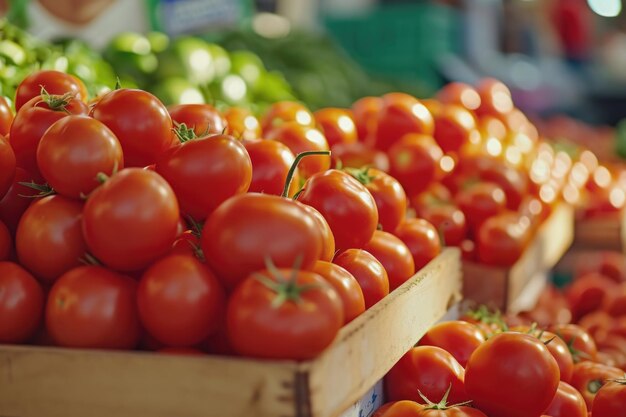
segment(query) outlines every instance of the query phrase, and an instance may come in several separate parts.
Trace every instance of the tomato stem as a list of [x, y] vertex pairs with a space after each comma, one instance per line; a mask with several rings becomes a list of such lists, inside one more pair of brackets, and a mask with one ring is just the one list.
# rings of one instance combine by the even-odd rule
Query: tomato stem
[[449, 405], [447, 404], [448, 398], [453, 384], [449, 384], [449, 386], [442, 398], [438, 403], [434, 403], [429, 399], [419, 390], [418, 391], [419, 396], [425, 401], [426, 405], [425, 409], [442, 410], [446, 410], [452, 408], [468, 405], [473, 401], [467, 401], [459, 403]]
[[290, 301], [297, 304], [301, 302], [301, 296], [304, 292], [320, 287], [315, 284], [301, 285], [297, 284], [297, 277], [303, 260], [303, 256], [297, 256], [291, 269], [291, 275], [287, 279], [268, 256], [265, 261], [267, 270], [273, 279], [270, 278], [260, 273], [256, 273], [253, 275], [260, 283], [276, 293], [275, 297], [272, 301], [272, 308], [280, 308], [285, 302]]
[[85, 252], [83, 256], [84, 257], [79, 258], [80, 262], [86, 265], [99, 266], [103, 266], [102, 262], [97, 259], [96, 257], [91, 254], [87, 252]]
[[34, 195], [29, 195], [17, 194], [21, 197], [26, 198], [41, 198], [52, 195], [56, 195], [56, 191], [46, 183], [42, 184], [38, 184], [33, 181], [29, 182], [17, 182], [21, 185], [32, 189], [38, 191], [38, 193]]
[[359, 181], [361, 184], [366, 185], [372, 182], [376, 177], [370, 174], [369, 171], [371, 167], [370, 166], [366, 166], [361, 168], [353, 168], [349, 167], [343, 168], [343, 171], [347, 173]]
[[41, 102], [45, 103], [49, 108], [51, 110], [58, 111], [62, 111], [68, 114], [70, 114], [66, 107], [74, 98], [74, 93], [68, 92], [62, 95], [52, 95], [48, 93], [46, 89], [41, 85], [41, 91], [40, 93], [41, 97]]
[[325, 150], [323, 151], [308, 151], [302, 152], [297, 155], [288, 172], [283, 190], [281, 196], [288, 198], [289, 196], [289, 190], [298, 165], [303, 158], [308, 156], [317, 155], [323, 155], [330, 156], [332, 152]]

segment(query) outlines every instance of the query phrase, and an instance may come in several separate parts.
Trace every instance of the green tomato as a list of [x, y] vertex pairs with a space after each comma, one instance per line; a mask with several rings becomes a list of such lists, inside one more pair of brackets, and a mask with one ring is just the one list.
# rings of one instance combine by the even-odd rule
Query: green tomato
[[249, 51], [233, 51], [230, 55], [232, 65], [231, 72], [238, 75], [245, 80], [246, 84], [253, 90], [257, 88], [262, 76], [267, 72], [262, 61], [257, 55]]
[[149, 32], [146, 36], [150, 44], [151, 51], [155, 53], [159, 53], [165, 51], [170, 44], [170, 40], [168, 35], [164, 33], [160, 32]]
[[172, 77], [161, 81], [152, 88], [151, 92], [161, 100], [165, 105], [182, 104], [201, 104], [205, 103], [204, 97], [202, 91], [184, 78]]
[[221, 78], [225, 76], [230, 71], [231, 67], [231, 62], [230, 57], [227, 51], [222, 47], [214, 43], [210, 43], [207, 45], [214, 59], [215, 75], [216, 78]]
[[247, 102], [249, 99], [249, 92], [247, 84], [242, 77], [236, 74], [229, 74], [223, 78], [214, 82], [208, 86], [211, 97], [208, 101], [222, 101], [230, 105], [238, 105]]
[[213, 80], [215, 76], [215, 69], [214, 58], [211, 50], [206, 42], [198, 38], [192, 37], [182, 37], [173, 41], [168, 49], [158, 55], [158, 61], [157, 78], [164, 79], [171, 77], [182, 77], [197, 85], [207, 84]]

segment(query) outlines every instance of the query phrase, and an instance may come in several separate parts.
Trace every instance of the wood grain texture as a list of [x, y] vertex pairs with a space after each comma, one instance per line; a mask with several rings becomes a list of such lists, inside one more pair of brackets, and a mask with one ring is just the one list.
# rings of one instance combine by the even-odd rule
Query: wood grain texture
[[622, 252], [626, 251], [625, 239], [626, 229], [625, 225], [626, 219], [626, 210], [622, 210], [619, 216], [610, 216], [598, 218], [584, 219], [576, 219], [574, 230], [574, 240], [573, 247], [579, 250], [613, 250]]

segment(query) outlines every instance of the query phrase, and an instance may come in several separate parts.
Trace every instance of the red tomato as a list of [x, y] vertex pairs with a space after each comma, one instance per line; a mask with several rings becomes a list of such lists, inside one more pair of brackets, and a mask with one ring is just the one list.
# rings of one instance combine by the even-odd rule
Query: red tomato
[[166, 253], [171, 247], [176, 237], [180, 213], [174, 193], [166, 181], [155, 172], [136, 168], [127, 168], [114, 175], [101, 186], [92, 192], [84, 207], [83, 218], [83, 234], [88, 247], [94, 256], [111, 268], [122, 271], [132, 271], [141, 270]]
[[18, 112], [22, 106], [34, 97], [40, 96], [43, 87], [50, 95], [62, 95], [68, 93], [72, 94], [77, 99], [86, 102], [88, 97], [86, 88], [83, 82], [79, 79], [69, 74], [52, 70], [42, 70], [32, 73], [22, 80], [16, 90], [15, 107]]
[[548, 408], [544, 410], [544, 414], [548, 414], [553, 417], [587, 417], [587, 406], [581, 394], [573, 387], [561, 380], [554, 398]]
[[378, 113], [377, 122], [377, 127], [375, 135], [375, 147], [382, 150], [386, 151], [397, 141], [405, 135], [409, 133], [415, 133], [432, 136], [434, 132], [434, 121], [432, 116], [428, 109], [417, 99], [407, 94], [401, 93], [390, 93], [382, 96], [382, 107]]
[[577, 325], [583, 328], [595, 341], [605, 337], [611, 327], [613, 319], [609, 314], [601, 310], [599, 310], [585, 315], [577, 321]]
[[36, 155], [39, 141], [48, 128], [57, 121], [72, 114], [77, 115], [85, 115], [89, 112], [87, 106], [81, 101], [70, 98], [64, 100], [57, 96], [46, 97], [42, 96], [36, 96], [26, 103], [20, 111], [18, 111], [11, 126], [10, 137], [10, 143], [15, 154], [17, 166], [22, 168], [35, 175], [40, 177]]
[[389, 287], [390, 285], [387, 273], [384, 267], [373, 255], [366, 251], [361, 249], [349, 249], [335, 256], [333, 263], [344, 268], [356, 278], [363, 293], [365, 301], [365, 308], [368, 309], [389, 294]]
[[20, 266], [11, 262], [0, 262], [0, 318], [0, 343], [22, 343], [28, 341], [35, 333], [41, 321], [45, 298], [43, 290], [33, 276]]
[[473, 404], [491, 417], [523, 417], [538, 416], [547, 408], [554, 397], [559, 383], [559, 367], [545, 345], [530, 335], [509, 332], [493, 336], [477, 348], [471, 356], [466, 367], [465, 386], [468, 394], [473, 400]]
[[353, 117], [357, 130], [359, 140], [368, 144], [370, 144], [374, 142], [377, 128], [377, 116], [383, 105], [383, 100], [378, 97], [363, 97], [353, 103], [351, 108]]
[[599, 272], [619, 283], [626, 281], [626, 259], [621, 252], [607, 252], [601, 252], [589, 260], [587, 257], [581, 258], [579, 262], [574, 266], [574, 272], [575, 276], [579, 276], [587, 272]]
[[332, 167], [338, 167], [360, 168], [367, 166], [377, 169], [384, 172], [389, 172], [389, 159], [386, 153], [368, 146], [361, 142], [355, 143], [338, 143], [331, 147], [332, 162]]
[[16, 160], [14, 152], [9, 142], [0, 135], [0, 200], [7, 193], [13, 182], [14, 176], [15, 176]]
[[192, 230], [187, 230], [181, 234], [174, 243], [171, 250], [170, 250], [169, 254], [177, 254], [182, 255], [182, 254], [195, 256], [199, 259], [204, 259], [204, 256], [202, 252], [199, 234]]
[[299, 103], [288, 101], [274, 103], [272, 104], [261, 119], [261, 127], [264, 134], [285, 123], [290, 122], [295, 122], [303, 126], [313, 127], [315, 122], [313, 115], [306, 107]]
[[446, 246], [460, 246], [465, 239], [467, 235], [466, 219], [464, 213], [458, 207], [453, 204], [433, 204], [418, 210], [418, 215], [433, 225], [439, 232], [443, 236], [444, 242], [441, 242]]
[[612, 291], [608, 293], [606, 298], [603, 303], [603, 309], [613, 317], [626, 316], [626, 282], [622, 282]]
[[409, 196], [412, 196], [424, 191], [430, 183], [437, 179], [439, 175], [439, 166], [440, 160], [443, 156], [443, 152], [431, 136], [419, 134], [408, 134], [399, 138], [392, 144], [388, 150], [390, 165], [390, 174], [400, 182]]
[[403, 241], [410, 251], [413, 257], [416, 271], [418, 271], [441, 253], [441, 243], [437, 231], [432, 224], [422, 219], [411, 218], [406, 220], [395, 230], [394, 234]]
[[34, 182], [33, 176], [21, 168], [16, 168], [12, 184], [6, 194], [0, 201], [0, 219], [14, 236], [16, 232], [18, 224], [22, 215], [32, 202], [32, 198], [28, 198], [36, 195], [40, 192], [32, 188], [25, 186], [19, 183], [26, 182]]
[[115, 135], [103, 124], [97, 120], [89, 117], [76, 115], [63, 118], [54, 123], [42, 136], [37, 149], [37, 163], [42, 175], [49, 185], [58, 193], [71, 198], [80, 198], [87, 195], [100, 184], [97, 179], [99, 172], [110, 176], [116, 171], [122, 169], [124, 164], [122, 149]]
[[412, 255], [408, 248], [402, 240], [390, 233], [378, 230], [377, 229], [369, 243], [363, 248], [368, 252], [372, 254], [383, 266], [388, 276], [390, 292], [400, 286], [415, 274], [415, 267]]
[[326, 219], [332, 231], [338, 251], [350, 248], [360, 248], [369, 242], [378, 224], [378, 215], [375, 200], [365, 186], [346, 173], [338, 170], [329, 170], [310, 177], [304, 185], [304, 190], [298, 197], [298, 201], [316, 208]]
[[475, 242], [469, 239], [465, 239], [461, 242], [460, 247], [461, 251], [462, 259], [473, 262], [477, 261], [476, 247]]
[[416, 417], [418, 412], [424, 408], [424, 405], [408, 400], [402, 400], [400, 401], [395, 401], [389, 402], [381, 406], [371, 417]]
[[177, 197], [181, 212], [198, 220], [203, 220], [223, 202], [234, 195], [244, 193], [248, 190], [252, 177], [252, 162], [243, 144], [239, 141], [230, 136], [220, 134], [186, 141], [173, 148], [160, 158], [155, 167], [156, 171], [169, 183]]
[[407, 205], [407, 198], [403, 188], [397, 180], [391, 176], [377, 169], [368, 167], [360, 169], [344, 169], [346, 171], [365, 186], [374, 198], [379, 216], [379, 223], [383, 230], [393, 232], [404, 219], [406, 215]]
[[409, 200], [412, 207], [419, 211], [432, 205], [445, 204], [452, 204], [452, 195], [447, 187], [440, 183], [431, 183], [425, 191], [419, 194], [414, 196]]
[[226, 122], [226, 133], [235, 137], [241, 140], [249, 140], [260, 139], [262, 135], [261, 127], [259, 121], [249, 110], [238, 107], [230, 107], [223, 112], [223, 116]]
[[[295, 122], [286, 122], [272, 129], [266, 133], [266, 139], [274, 140], [284, 144], [296, 155], [302, 152], [309, 151], [321, 151], [330, 150], [325, 137], [320, 131], [312, 127], [302, 125]], [[300, 173], [304, 178], [308, 178], [316, 173], [325, 171], [329, 169], [331, 160], [327, 155], [313, 155], [303, 159], [298, 166]]]
[[175, 137], [172, 133], [172, 120], [165, 107], [156, 97], [149, 93], [141, 90], [127, 89], [118, 89], [111, 92], [102, 97], [92, 110], [93, 117], [106, 125], [117, 137], [123, 149], [125, 166], [130, 167], [143, 167], [155, 163], [161, 155], [174, 145]]
[[464, 214], [471, 232], [476, 235], [480, 227], [487, 219], [503, 212], [506, 208], [506, 197], [502, 188], [493, 183], [481, 182], [469, 186], [461, 190], [455, 197], [456, 202]]
[[169, 255], [157, 261], [145, 271], [139, 283], [137, 300], [140, 320], [146, 330], [159, 341], [168, 346], [179, 347], [191, 347], [201, 342], [218, 330], [219, 323], [223, 318], [225, 303], [225, 294], [218, 280], [208, 267], [193, 256], [185, 255]]
[[626, 381], [622, 376], [621, 378], [607, 383], [598, 391], [593, 402], [592, 413], [593, 417], [623, 417], [626, 413]]
[[208, 263], [226, 287], [232, 289], [250, 274], [265, 267], [267, 259], [271, 259], [279, 268], [289, 268], [295, 266], [297, 258], [301, 257], [302, 268], [307, 269], [312, 267], [321, 256], [323, 244], [322, 235], [319, 230], [319, 223], [300, 203], [277, 196], [253, 193], [247, 193], [230, 198], [216, 209], [206, 220], [202, 233], [201, 244]]
[[[255, 192], [278, 195], [282, 194], [284, 188], [288, 173], [295, 160], [295, 156], [287, 146], [279, 142], [271, 140], [244, 140], [243, 143], [249, 155], [252, 165], [252, 177], [248, 192]], [[289, 196], [293, 196], [300, 188], [300, 177], [297, 169], [289, 189]]]
[[34, 274], [43, 283], [49, 284], [55, 281], [60, 275], [81, 264], [80, 259], [85, 255], [87, 248], [83, 238], [81, 226], [83, 207], [83, 203], [58, 195], [53, 195], [35, 201], [24, 213], [19, 223], [15, 240], [17, 253], [20, 263]]
[[617, 290], [617, 284], [609, 278], [597, 272], [590, 272], [583, 275], [578, 276], [566, 290], [565, 292], [573, 317], [573, 321], [578, 321], [585, 315], [601, 308], [604, 301], [609, 294]]
[[618, 368], [608, 366], [592, 362], [587, 361], [578, 363], [574, 366], [574, 370], [571, 385], [581, 393], [586, 403], [588, 409], [592, 409], [595, 397], [601, 388], [610, 379], [616, 379], [624, 377], [624, 372]]
[[443, 349], [450, 353], [459, 363], [461, 366], [465, 367], [471, 355], [485, 340], [484, 335], [476, 325], [463, 321], [449, 321], [437, 324], [429, 329], [419, 341], [417, 346], [435, 346]]
[[450, 387], [448, 401], [452, 403], [461, 403], [469, 399], [465, 389], [464, 382], [465, 373], [463, 368], [452, 355], [439, 347], [429, 346], [419, 346], [411, 349], [395, 364], [385, 377], [385, 386], [387, 397], [390, 401], [405, 400], [412, 400], [423, 404], [424, 402], [418, 391], [429, 399], [441, 399]]
[[14, 118], [14, 114], [12, 110], [8, 100], [4, 96], [0, 96], [0, 136], [5, 136], [9, 134], [10, 130], [11, 122], [12, 124]]
[[574, 359], [575, 364], [576, 363], [587, 360], [594, 361], [597, 353], [597, 348], [595, 343], [589, 334], [579, 326], [572, 324], [557, 324], [549, 328], [549, 330], [557, 335], [566, 342]]
[[486, 163], [480, 167], [479, 175], [481, 180], [494, 183], [500, 186], [506, 195], [507, 208], [511, 210], [517, 210], [522, 202], [523, 198], [528, 193], [528, 181], [527, 174], [494, 159], [488, 158]]
[[558, 364], [560, 372], [560, 380], [569, 383], [571, 380], [573, 372], [574, 361], [567, 344], [555, 334], [547, 331], [540, 331], [541, 336], [540, 339], [546, 346]]
[[197, 137], [202, 137], [211, 134], [220, 134], [224, 133], [226, 126], [226, 122], [224, 118], [214, 107], [208, 104], [178, 104], [167, 108], [172, 121], [176, 125], [180, 125], [185, 124], [187, 128], [192, 129]]
[[0, 221], [0, 261], [4, 261], [8, 260], [13, 254], [13, 239], [9, 230], [4, 224], [4, 223]]
[[461, 106], [453, 105], [446, 105], [441, 107], [441, 111], [435, 113], [434, 118], [435, 128], [434, 133], [434, 137], [437, 143], [445, 153], [455, 152], [459, 152], [464, 145], [469, 144], [473, 136], [478, 138], [481, 136], [476, 129], [476, 122], [472, 113]]
[[314, 112], [314, 117], [317, 124], [326, 137], [329, 146], [331, 147], [339, 143], [357, 143], [357, 132], [355, 123], [351, 116], [350, 111], [338, 108], [324, 108]]
[[481, 116], [488, 115], [499, 115], [508, 113], [513, 110], [513, 104], [510, 91], [504, 84], [497, 80], [490, 78], [485, 78], [477, 85], [477, 90], [481, 98], [481, 105], [476, 109], [476, 113]]
[[80, 266], [65, 273], [54, 284], [49, 294], [46, 310], [46, 326], [52, 337], [59, 346], [85, 348], [132, 349], [139, 343], [140, 327], [136, 304], [137, 283], [131, 279], [100, 266]]
[[502, 266], [511, 266], [519, 259], [527, 245], [530, 238], [530, 222], [527, 217], [520, 216], [516, 213], [505, 212], [488, 219], [479, 227], [477, 238], [477, 253], [478, 261], [487, 265]]
[[246, 278], [235, 290], [228, 303], [227, 316], [228, 335], [233, 346], [240, 355], [259, 358], [304, 360], [313, 358], [323, 351], [333, 340], [344, 322], [342, 303], [336, 291], [320, 275], [308, 271], [274, 268], [270, 270], [262, 270]]
[[459, 82], [451, 82], [446, 85], [437, 93], [436, 98], [444, 104], [456, 104], [473, 111], [479, 108], [481, 103], [481, 97], [475, 89], [469, 85]]
[[338, 265], [324, 261], [316, 262], [311, 271], [317, 273], [333, 286], [341, 299], [343, 306], [344, 318], [344, 322], [348, 323], [365, 311], [365, 303], [364, 296], [359, 283], [353, 275], [344, 268]]
[[332, 261], [336, 253], [335, 241], [334, 236], [327, 221], [319, 211], [311, 206], [303, 204], [302, 208], [314, 218], [317, 224], [317, 228], [322, 237], [322, 248], [320, 256], [320, 260], [330, 262]]

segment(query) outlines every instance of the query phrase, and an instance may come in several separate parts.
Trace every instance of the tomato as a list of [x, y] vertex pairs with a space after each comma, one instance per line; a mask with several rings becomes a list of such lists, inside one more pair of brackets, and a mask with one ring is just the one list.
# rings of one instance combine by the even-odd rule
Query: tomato
[[561, 380], [554, 398], [547, 409], [544, 410], [544, 414], [548, 414], [553, 417], [587, 417], [587, 406], [581, 394], [573, 387]]
[[388, 93], [382, 97], [382, 106], [377, 116], [377, 126], [374, 143], [376, 148], [386, 151], [397, 141], [405, 135], [409, 133], [417, 133], [425, 135], [432, 135], [434, 132], [434, 121], [432, 115], [424, 105], [417, 99], [407, 94], [401, 93]]
[[434, 137], [437, 143], [445, 153], [455, 152], [459, 152], [464, 145], [469, 144], [473, 137], [479, 140], [480, 135], [476, 129], [476, 122], [474, 117], [471, 112], [460, 106], [454, 105], [444, 105], [439, 112], [434, 113], [434, 125], [435, 123]]
[[22, 106], [34, 97], [40, 96], [43, 87], [50, 95], [63, 95], [67, 93], [72, 95], [78, 100], [86, 102], [88, 97], [86, 88], [83, 82], [79, 79], [69, 74], [52, 70], [42, 70], [32, 73], [22, 80], [16, 89], [15, 104], [16, 111], [19, 111]]
[[423, 209], [432, 205], [445, 204], [453, 204], [452, 195], [449, 189], [441, 183], [431, 183], [425, 191], [411, 197], [410, 202], [411, 206], [419, 212]]
[[16, 160], [14, 152], [9, 142], [0, 136], [0, 200], [7, 193], [13, 182], [14, 176], [15, 176]]
[[472, 353], [485, 341], [485, 337], [476, 325], [463, 321], [448, 321], [437, 324], [429, 329], [419, 341], [417, 346], [434, 346], [439, 347], [447, 351], [458, 361], [461, 366], [465, 367]]
[[11, 127], [9, 140], [15, 154], [16, 165], [39, 177], [39, 171], [36, 155], [39, 141], [48, 128], [57, 121], [69, 115], [85, 115], [89, 112], [87, 106], [81, 101], [72, 98], [62, 99], [57, 96], [36, 96], [26, 103], [20, 111], [18, 111]]
[[226, 122], [226, 133], [235, 137], [241, 140], [249, 140], [260, 139], [262, 135], [261, 127], [259, 121], [249, 110], [238, 107], [230, 107], [223, 112], [223, 116]]
[[269, 268], [247, 277], [235, 290], [228, 303], [227, 314], [227, 322], [229, 338], [236, 351], [241, 355], [259, 358], [304, 360], [313, 358], [323, 351], [333, 340], [344, 322], [342, 303], [338, 294], [322, 277], [313, 272], [291, 269], [283, 269]]
[[22, 182], [34, 182], [33, 176], [21, 168], [16, 168], [12, 184], [7, 192], [0, 201], [0, 219], [14, 236], [16, 232], [18, 224], [22, 215], [32, 202], [32, 198], [28, 198], [38, 194], [38, 190], [19, 184]]
[[391, 176], [377, 169], [368, 167], [360, 169], [344, 169], [346, 171], [365, 186], [371, 194], [375, 201], [379, 218], [379, 223], [383, 230], [393, 232], [404, 219], [406, 215], [407, 205], [407, 198], [403, 188], [397, 180]]
[[0, 95], [0, 136], [5, 136], [9, 134], [10, 130], [11, 122], [12, 124], [14, 118], [14, 114], [8, 101], [6, 97]]
[[388, 275], [382, 263], [376, 259], [373, 255], [366, 251], [361, 249], [349, 249], [335, 256], [333, 263], [344, 268], [356, 278], [363, 293], [365, 302], [365, 308], [368, 309], [389, 294], [390, 286]]
[[387, 399], [391, 401], [404, 400], [412, 400], [420, 403], [424, 403], [418, 392], [430, 399], [441, 399], [450, 387], [448, 399], [451, 403], [460, 403], [469, 399], [465, 389], [464, 382], [465, 373], [463, 368], [452, 355], [439, 347], [431, 346], [419, 346], [411, 349], [398, 361], [388, 373], [384, 380]]
[[110, 176], [116, 171], [123, 168], [124, 163], [122, 149], [115, 135], [103, 124], [97, 120], [86, 116], [72, 115], [61, 119], [54, 123], [42, 136], [37, 149], [37, 163], [42, 175], [48, 184], [59, 194], [72, 198], [80, 198], [87, 195], [100, 184], [97, 179], [99, 172]]
[[317, 224], [317, 228], [322, 237], [322, 248], [320, 256], [320, 260], [330, 262], [332, 261], [336, 253], [335, 241], [334, 236], [327, 221], [319, 211], [311, 206], [304, 204], [300, 206], [313, 217]]
[[484, 264], [498, 266], [511, 266], [519, 259], [527, 245], [530, 238], [530, 222], [528, 217], [520, 216], [516, 213], [504, 212], [486, 220], [479, 228], [477, 238], [477, 255], [478, 261]]
[[477, 254], [475, 242], [469, 239], [465, 239], [461, 242], [460, 246], [462, 258], [464, 260], [475, 262], [477, 261]]
[[572, 311], [574, 321], [578, 321], [585, 315], [601, 308], [604, 301], [609, 294], [617, 290], [617, 285], [614, 281], [598, 272], [590, 272], [585, 274], [578, 276], [565, 291], [569, 306]]
[[323, 241], [318, 222], [300, 203], [282, 197], [264, 194], [248, 193], [232, 197], [219, 206], [207, 219], [202, 231], [201, 244], [208, 263], [226, 287], [232, 289], [248, 275], [265, 267], [265, 262], [269, 258], [280, 268], [291, 268], [296, 264], [296, 260], [301, 257], [301, 268], [310, 269], [321, 256]]
[[365, 311], [365, 301], [362, 289], [354, 276], [344, 268], [338, 265], [324, 261], [317, 261], [311, 270], [319, 275], [332, 285], [341, 299], [343, 307], [344, 317], [344, 322], [348, 323]]
[[179, 347], [191, 347], [203, 341], [210, 335], [217, 332], [220, 320], [224, 318], [225, 294], [218, 280], [208, 267], [193, 256], [175, 254], [162, 258], [150, 266], [144, 273], [139, 283], [137, 299], [140, 320], [145, 329], [159, 341], [168, 346]]
[[441, 243], [437, 231], [432, 224], [422, 219], [411, 218], [406, 220], [395, 230], [394, 234], [403, 241], [410, 251], [413, 257], [416, 271], [421, 269], [438, 255], [441, 251]]
[[80, 265], [80, 259], [85, 255], [87, 248], [82, 233], [81, 226], [83, 203], [58, 195], [53, 195], [36, 200], [24, 213], [19, 223], [15, 239], [17, 253], [20, 263], [29, 270], [44, 283], [52, 283], [61, 275], [67, 271]]
[[454, 104], [462, 106], [467, 109], [472, 111], [478, 109], [481, 103], [481, 97], [475, 89], [469, 85], [459, 82], [452, 82], [447, 84], [437, 93], [436, 98], [444, 104]]
[[480, 116], [489, 115], [499, 115], [508, 113], [513, 110], [513, 104], [510, 91], [504, 84], [497, 80], [490, 78], [485, 78], [477, 85], [477, 90], [481, 98], [481, 105], [476, 109], [476, 113]]
[[585, 315], [578, 320], [577, 324], [585, 330], [595, 341], [605, 337], [611, 327], [612, 321], [614, 320], [609, 314], [602, 310], [598, 310]]
[[474, 408], [467, 406], [452, 406], [454, 407], [432, 408], [426, 407], [417, 414], [417, 417], [488, 417], [483, 412]]
[[139, 343], [140, 328], [136, 304], [137, 283], [129, 278], [99, 266], [80, 266], [65, 273], [55, 282], [49, 294], [46, 309], [46, 326], [55, 342], [60, 346], [82, 348], [132, 349]]
[[174, 145], [174, 136], [172, 132], [172, 120], [165, 107], [156, 97], [149, 93], [141, 90], [127, 89], [118, 89], [111, 92], [102, 97], [92, 110], [93, 117], [106, 125], [117, 137], [123, 149], [125, 166], [130, 167], [143, 167], [155, 163], [163, 153]]
[[588, 409], [592, 409], [595, 397], [601, 388], [610, 379], [616, 379], [624, 377], [624, 372], [618, 368], [604, 365], [588, 361], [579, 363], [574, 366], [574, 370], [571, 385], [581, 393], [586, 403]]
[[157, 163], [155, 169], [169, 183], [177, 197], [181, 212], [198, 220], [203, 220], [224, 201], [233, 196], [247, 191], [252, 180], [252, 162], [243, 144], [231, 136], [219, 134], [191, 140], [183, 142], [165, 154]]
[[277, 102], [272, 104], [261, 119], [261, 127], [264, 134], [285, 123], [290, 122], [294, 122], [303, 126], [311, 127], [314, 126], [315, 121], [311, 112], [303, 105], [296, 102], [285, 101], [281, 102]]
[[511, 210], [517, 210], [522, 202], [523, 198], [528, 193], [528, 180], [527, 175], [517, 169], [500, 162], [494, 159], [488, 158], [486, 162], [480, 168], [479, 175], [481, 180], [494, 183], [500, 186], [506, 195], [507, 208]]
[[[296, 155], [302, 152], [309, 151], [321, 151], [330, 150], [325, 137], [319, 130], [309, 126], [304, 126], [295, 122], [285, 122], [267, 132], [266, 139], [274, 140], [284, 144]], [[304, 158], [298, 166], [301, 175], [306, 179], [316, 173], [325, 171], [330, 168], [330, 158], [326, 155], [315, 155]]]
[[430, 205], [418, 210], [418, 215], [422, 218], [430, 223], [438, 230], [444, 241], [443, 244], [447, 246], [460, 246], [467, 236], [467, 232], [466, 219], [464, 213], [458, 207], [453, 204], [440, 203]]
[[418, 403], [414, 401], [406, 400], [399, 401], [394, 401], [383, 404], [371, 417], [416, 417], [418, 412], [424, 408], [424, 405]]
[[618, 284], [614, 290], [608, 293], [606, 298], [603, 303], [603, 309], [613, 317], [617, 317], [626, 315], [626, 282], [621, 282], [623, 283]]
[[400, 286], [415, 274], [415, 267], [412, 255], [408, 248], [402, 240], [390, 233], [378, 230], [377, 229], [369, 243], [363, 248], [368, 252], [372, 254], [383, 266], [388, 275], [390, 292]]
[[314, 112], [314, 117], [317, 125], [324, 134], [330, 147], [340, 143], [357, 143], [357, 132], [355, 123], [351, 116], [350, 111], [338, 108], [324, 108]]
[[347, 173], [336, 170], [329, 170], [310, 177], [304, 185], [304, 190], [298, 197], [298, 201], [316, 208], [326, 219], [332, 231], [337, 249], [342, 250], [350, 248], [362, 248], [371, 238], [378, 225], [378, 213], [374, 199], [366, 187]]
[[114, 175], [101, 186], [92, 192], [84, 207], [83, 218], [83, 234], [88, 247], [94, 256], [111, 268], [122, 271], [132, 271], [141, 270], [166, 253], [171, 247], [176, 237], [180, 214], [175, 195], [166, 181], [155, 172], [136, 168], [127, 168]]
[[0, 220], [0, 261], [7, 261], [12, 256], [14, 251], [13, 244], [13, 239], [9, 230], [4, 223]]
[[595, 417], [623, 417], [626, 413], [626, 381], [623, 376], [620, 379], [614, 380], [607, 383], [598, 391], [593, 402], [592, 411], [592, 415]]
[[0, 343], [22, 343], [28, 341], [36, 332], [41, 321], [45, 298], [43, 290], [31, 274], [17, 264], [10, 262], [0, 262], [0, 318]]
[[179, 236], [178, 236], [168, 254], [182, 254], [195, 256], [199, 259], [204, 259], [204, 255], [202, 253], [199, 234], [192, 230], [186, 230]]
[[434, 139], [430, 136], [419, 134], [408, 134], [399, 138], [392, 144], [388, 150], [390, 165], [390, 174], [400, 182], [409, 196], [415, 195], [425, 190], [431, 182], [435, 181], [439, 175], [439, 164], [443, 154], [441, 148], [435, 143]]
[[480, 227], [487, 219], [503, 212], [506, 208], [506, 197], [502, 188], [493, 183], [483, 182], [475, 183], [459, 191], [455, 197], [455, 201], [464, 214], [471, 232], [476, 235]]
[[466, 367], [465, 384], [468, 395], [474, 400], [472, 404], [492, 417], [527, 417], [540, 415], [549, 405], [557, 390], [559, 382], [559, 366], [544, 344], [532, 336], [524, 334], [508, 332], [493, 336], [477, 348], [471, 356]]
[[377, 115], [383, 107], [383, 100], [378, 97], [363, 97], [353, 103], [351, 108], [353, 117], [357, 130], [359, 140], [368, 144], [370, 144], [374, 142], [377, 128]]
[[588, 360], [594, 361], [597, 353], [597, 348], [591, 336], [583, 329], [579, 326], [571, 324], [557, 324], [549, 328], [549, 330], [557, 335], [566, 342], [574, 359], [575, 363]]
[[[282, 194], [284, 188], [288, 173], [295, 160], [295, 156], [287, 146], [279, 142], [271, 140], [245, 140], [242, 142], [245, 147], [252, 163], [252, 177], [248, 192], [255, 192], [278, 195]], [[300, 177], [297, 169], [289, 189], [289, 196], [293, 196], [299, 189], [300, 185]]]
[[384, 172], [389, 172], [389, 159], [386, 153], [368, 146], [361, 142], [355, 143], [338, 143], [331, 147], [332, 162], [332, 166], [338, 168], [342, 167], [359, 168], [366, 166], [372, 167]]
[[192, 129], [197, 137], [202, 137], [211, 134], [223, 134], [226, 128], [226, 122], [223, 116], [212, 106], [208, 104], [179, 104], [168, 107], [167, 109], [172, 121], [176, 125], [184, 124], [187, 128]]
[[589, 259], [586, 257], [582, 258], [574, 267], [574, 272], [575, 276], [579, 276], [587, 272], [599, 272], [619, 283], [626, 281], [626, 260], [621, 252], [614, 252], [607, 251], [598, 253], [594, 258]]
[[540, 339], [546, 346], [558, 364], [560, 372], [560, 380], [569, 383], [572, 377], [574, 364], [573, 358], [567, 344], [555, 334], [547, 331], [540, 331]]

